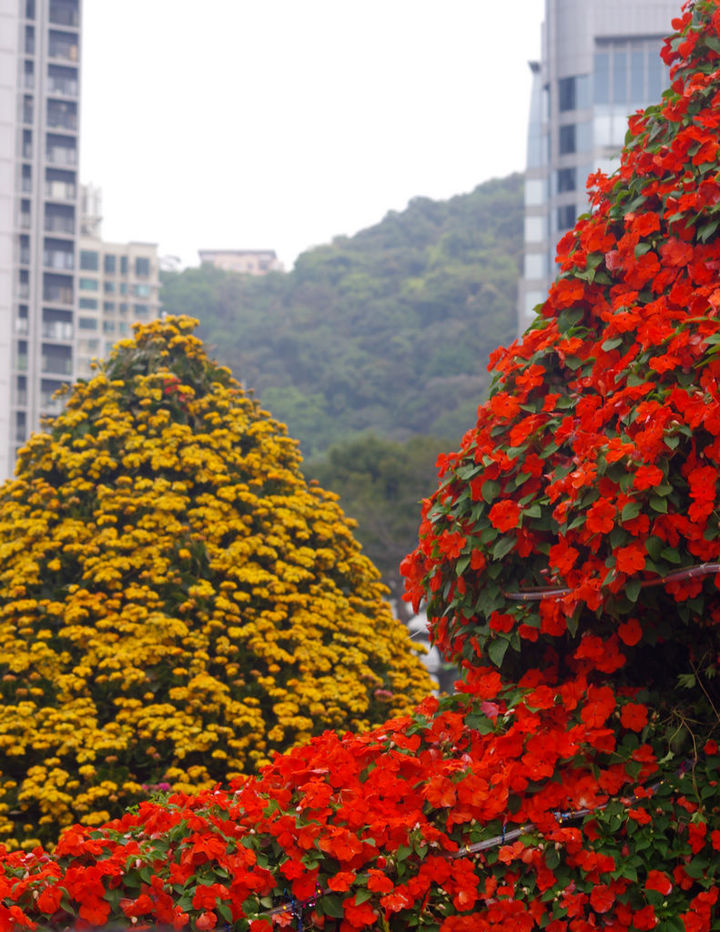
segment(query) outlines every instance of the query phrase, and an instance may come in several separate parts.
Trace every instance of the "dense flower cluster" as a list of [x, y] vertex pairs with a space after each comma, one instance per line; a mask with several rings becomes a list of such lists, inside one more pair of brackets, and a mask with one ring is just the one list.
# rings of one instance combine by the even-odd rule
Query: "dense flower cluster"
[[67, 927], [73, 922], [165, 923], [180, 928], [273, 932], [278, 928], [442, 932], [644, 932], [706, 932], [720, 929], [720, 698], [717, 681], [720, 598], [714, 581], [720, 549], [717, 479], [720, 396], [718, 360], [720, 289], [720, 159], [717, 116], [720, 112], [720, 0], [701, 0], [686, 8], [664, 50], [674, 82], [662, 105], [632, 118], [629, 143], [617, 176], [594, 178], [594, 209], [561, 244], [562, 270], [538, 321], [521, 342], [495, 356], [496, 387], [458, 453], [445, 457], [440, 488], [425, 507], [419, 548], [405, 563], [410, 597], [427, 598], [435, 639], [465, 670], [455, 697], [425, 699], [414, 712], [358, 736], [327, 733], [277, 758], [258, 775], [189, 798], [179, 794], [149, 803], [100, 828], [69, 828], [51, 857], [41, 849], [2, 855], [0, 928]]
[[[672, 87], [662, 103], [632, 116], [619, 172], [590, 176], [592, 209], [558, 245], [559, 274], [535, 323], [520, 341], [493, 355], [494, 388], [458, 452], [443, 458], [441, 487], [425, 505], [418, 550], [404, 563], [410, 595], [417, 602], [427, 593], [436, 642], [448, 656], [470, 663], [487, 657], [512, 678], [535, 663], [549, 644], [561, 659], [576, 652], [582, 634], [581, 657], [609, 673], [623, 662], [622, 624], [640, 626], [643, 644], [669, 641], [697, 645], [699, 618], [714, 627], [720, 620], [720, 600], [711, 576], [662, 580], [679, 569], [720, 558], [718, 464], [720, 460], [720, 78], [720, 12], [713, 1], [688, 7], [662, 52], [671, 69]], [[567, 590], [563, 597], [540, 599], [543, 590]], [[716, 655], [705, 657], [714, 673]]]
[[[66, 831], [51, 858], [41, 850], [4, 855], [0, 928], [31, 928], [34, 921], [61, 929], [77, 918], [94, 926], [110, 920], [208, 929], [225, 927], [262, 932], [284, 927], [349, 932], [362, 929], [464, 932], [551, 930], [707, 930], [716, 911], [720, 865], [720, 831], [706, 800], [698, 800], [697, 785], [708, 787], [720, 764], [716, 744], [706, 744], [704, 761], [657, 785], [660, 748], [645, 740], [647, 715], [631, 698], [616, 700], [609, 689], [580, 682], [495, 693], [487, 677], [480, 686], [442, 701], [427, 699], [414, 714], [359, 736], [327, 734], [278, 758], [258, 777], [194, 797], [142, 803], [138, 809], [97, 830], [77, 826]], [[584, 821], [570, 818], [567, 811], [591, 809]]]
[[49, 433], [34, 436], [20, 456], [17, 478], [0, 489], [0, 838], [11, 844], [56, 840], [59, 827], [74, 821], [98, 825], [159, 786], [189, 792], [255, 769], [273, 754], [328, 728], [364, 728], [412, 707], [432, 686], [401, 624], [392, 618], [373, 568], [362, 555], [333, 496], [307, 484], [300, 473], [298, 447], [221, 368], [208, 361], [188, 319], [169, 319], [139, 329], [135, 340], [120, 344], [98, 376], [77, 386]]

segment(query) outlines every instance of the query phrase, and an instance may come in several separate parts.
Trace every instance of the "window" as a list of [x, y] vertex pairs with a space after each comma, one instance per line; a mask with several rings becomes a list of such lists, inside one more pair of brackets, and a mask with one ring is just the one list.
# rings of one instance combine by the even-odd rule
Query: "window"
[[93, 298], [79, 297], [79, 305], [80, 309], [87, 309], [96, 310], [98, 307], [98, 301]]
[[149, 310], [147, 305], [143, 304], [135, 304], [133, 307], [133, 312], [136, 319], [147, 319]]
[[559, 132], [559, 154], [562, 155], [576, 152], [576, 124], [569, 124], [560, 127]]
[[99, 267], [99, 254], [95, 251], [81, 250], [80, 255], [80, 269], [90, 271], [98, 271]]
[[120, 267], [120, 274], [124, 276], [128, 275], [128, 260], [127, 256], [121, 256]]
[[112, 301], [103, 301], [103, 312], [114, 312], [115, 308], [115, 303]]
[[561, 193], [569, 191], [574, 191], [576, 188], [576, 170], [575, 166], [570, 168], [562, 168], [557, 171], [557, 192]]
[[104, 271], [106, 275], [115, 275], [117, 266], [117, 257], [112, 254], [105, 254], [104, 259]]
[[135, 259], [135, 275], [138, 277], [149, 277], [150, 273], [150, 262], [149, 258], [139, 257]]
[[98, 330], [98, 321], [96, 318], [84, 317], [80, 316], [78, 320], [78, 326], [80, 330]]
[[150, 286], [146, 284], [136, 284], [133, 289], [136, 296], [144, 298], [150, 298]]
[[119, 293], [122, 295], [126, 295], [128, 292], [128, 288], [127, 283], [123, 282], [119, 282]]
[[111, 294], [115, 292], [115, 282], [107, 280], [104, 283], [104, 292], [107, 294]]
[[107, 334], [111, 334], [115, 332], [115, 325], [114, 321], [106, 320], [103, 323], [103, 333]]
[[574, 76], [565, 78], [559, 80], [558, 85], [558, 104], [560, 112], [564, 112], [576, 109], [576, 78]]
[[93, 278], [81, 277], [79, 280], [79, 290], [98, 291], [98, 280]]
[[572, 228], [576, 219], [576, 208], [574, 204], [572, 205], [565, 205], [558, 208], [557, 215], [558, 230], [560, 231]]

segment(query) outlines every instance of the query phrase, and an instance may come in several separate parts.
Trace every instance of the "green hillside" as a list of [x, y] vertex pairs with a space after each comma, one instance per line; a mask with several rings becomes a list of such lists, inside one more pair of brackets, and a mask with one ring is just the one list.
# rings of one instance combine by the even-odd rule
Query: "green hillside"
[[188, 314], [201, 320], [200, 334], [212, 351], [300, 440], [304, 456], [316, 457], [330, 445], [368, 432], [400, 442], [418, 433], [456, 438], [469, 421], [488, 386], [487, 359], [490, 350], [514, 336], [516, 289], [522, 238], [522, 177], [515, 175], [478, 186], [473, 192], [444, 201], [415, 198], [403, 212], [391, 211], [378, 225], [301, 254], [293, 271], [254, 278], [202, 268], [166, 275], [162, 292], [163, 309], [172, 314]]

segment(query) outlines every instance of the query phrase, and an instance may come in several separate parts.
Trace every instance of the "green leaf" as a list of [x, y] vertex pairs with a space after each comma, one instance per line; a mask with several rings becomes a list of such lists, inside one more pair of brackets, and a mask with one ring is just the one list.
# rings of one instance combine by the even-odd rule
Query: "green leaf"
[[501, 489], [500, 483], [499, 483], [494, 480], [488, 480], [481, 486], [481, 493], [484, 500], [489, 503], [495, 500], [499, 494]]
[[495, 638], [489, 642], [487, 649], [487, 653], [490, 659], [499, 669], [509, 646], [509, 641], [502, 638]]
[[326, 916], [339, 919], [344, 917], [344, 909], [340, 897], [333, 894], [331, 895], [325, 895], [321, 897], [318, 904], [323, 914]]
[[621, 514], [621, 519], [623, 522], [631, 520], [637, 517], [641, 511], [641, 507], [640, 503], [636, 501], [633, 501], [626, 504], [623, 508]]
[[610, 351], [620, 346], [623, 341], [623, 337], [613, 337], [605, 340], [602, 344], [601, 348], [605, 351]]
[[624, 588], [624, 593], [631, 603], [636, 603], [642, 588], [640, 579], [633, 578], [633, 579], [628, 580]]
[[649, 501], [650, 507], [655, 511], [659, 513], [666, 514], [668, 511], [668, 507], [666, 499], [652, 494]]
[[492, 554], [493, 559], [498, 560], [502, 559], [505, 556], [514, 548], [516, 541], [515, 537], [510, 535], [505, 535], [499, 539], [493, 547]]

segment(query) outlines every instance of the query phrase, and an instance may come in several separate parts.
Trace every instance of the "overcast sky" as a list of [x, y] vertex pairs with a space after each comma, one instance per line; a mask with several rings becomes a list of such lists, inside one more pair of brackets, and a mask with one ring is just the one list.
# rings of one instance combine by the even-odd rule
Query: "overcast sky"
[[401, 210], [414, 195], [443, 198], [472, 190], [479, 182], [524, 168], [530, 85], [529, 59], [538, 58], [544, 0], [521, 0], [511, 5], [491, 0], [101, 0], [84, 0], [80, 178], [103, 189], [104, 239], [158, 242], [161, 255], [176, 254], [184, 264], [197, 264], [198, 248], [274, 248], [287, 268], [303, 250], [378, 222], [389, 209]]

